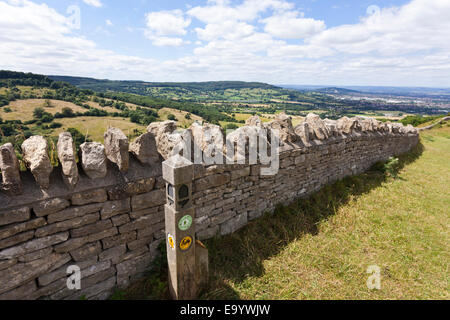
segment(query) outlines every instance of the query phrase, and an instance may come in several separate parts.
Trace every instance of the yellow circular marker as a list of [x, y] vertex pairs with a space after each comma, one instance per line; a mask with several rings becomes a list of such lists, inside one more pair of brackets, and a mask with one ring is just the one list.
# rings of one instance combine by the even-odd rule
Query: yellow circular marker
[[191, 236], [185, 236], [181, 241], [179, 245], [181, 250], [184, 251], [188, 250], [192, 244], [193, 240]]
[[174, 250], [175, 248], [174, 243], [174, 239], [172, 235], [170, 234], [168, 234], [168, 243], [171, 249]]

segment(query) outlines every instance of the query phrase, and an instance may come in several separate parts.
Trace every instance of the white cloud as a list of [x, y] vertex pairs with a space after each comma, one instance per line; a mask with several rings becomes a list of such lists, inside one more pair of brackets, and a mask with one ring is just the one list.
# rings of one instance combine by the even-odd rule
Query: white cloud
[[230, 5], [230, 1], [209, 1], [210, 5], [193, 7], [187, 13], [192, 16], [205, 23], [216, 23], [220, 24], [226, 21], [245, 21], [249, 22], [255, 20], [261, 13], [265, 12], [269, 9], [280, 11], [291, 9], [294, 4], [281, 0], [245, 0], [239, 5], [234, 7]]
[[146, 37], [151, 40], [154, 45], [161, 46], [178, 46], [184, 43], [180, 37], [169, 37], [172, 36], [182, 36], [187, 34], [186, 28], [190, 25], [191, 21], [189, 18], [185, 18], [183, 12], [178, 9], [169, 11], [150, 12], [146, 14], [146, 24], [147, 28], [145, 32]]
[[[0, 0], [0, 68], [48, 74], [76, 75], [118, 79], [138, 79], [159, 81], [247, 80], [274, 83], [322, 84], [419, 85], [450, 86], [450, 43], [447, 38], [450, 27], [450, 0], [414, 0], [401, 7], [385, 8], [371, 16], [364, 17], [358, 23], [334, 27], [309, 33], [307, 28], [302, 33], [303, 41], [292, 40], [288, 42], [283, 39], [300, 37], [299, 28], [282, 32], [286, 25], [280, 24], [276, 29], [273, 23], [279, 17], [284, 16], [295, 25], [297, 20], [308, 19], [299, 14], [291, 3], [278, 0], [245, 0], [238, 5], [227, 1], [211, 1], [205, 6], [188, 9], [185, 14], [181, 10], [169, 11], [163, 20], [157, 13], [146, 27], [146, 34], [156, 46], [179, 46], [187, 43], [191, 18], [201, 25], [194, 29], [198, 39], [190, 39], [197, 47], [192, 51], [186, 51], [183, 57], [176, 59], [153, 59], [122, 55], [109, 50], [103, 50], [92, 41], [80, 36], [68, 27], [66, 17], [44, 4], [37, 4], [28, 0], [4, 2]], [[266, 23], [261, 27], [259, 23], [263, 18]], [[215, 10], [223, 15], [214, 17]]]
[[107, 26], [113, 26], [113, 24], [111, 20], [107, 19], [106, 18], [105, 22]]
[[274, 15], [262, 20], [265, 25], [264, 30], [273, 36], [284, 39], [302, 39], [319, 33], [325, 29], [325, 25], [324, 21], [310, 18], [304, 18], [302, 14], [299, 18], [299, 12], [295, 11], [289, 11]]
[[99, 0], [83, 0], [83, 2], [91, 6], [98, 7], [102, 7], [103, 5], [101, 1]]

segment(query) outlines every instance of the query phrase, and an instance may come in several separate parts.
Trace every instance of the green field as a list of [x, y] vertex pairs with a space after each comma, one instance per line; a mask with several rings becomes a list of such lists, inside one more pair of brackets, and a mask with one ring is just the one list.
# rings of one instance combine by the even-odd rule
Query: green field
[[[442, 127], [421, 134], [421, 144], [412, 151], [399, 157], [398, 175], [396, 179], [385, 172], [375, 170], [356, 176], [347, 178], [323, 189], [307, 199], [300, 200], [287, 207], [279, 207], [274, 214], [267, 214], [262, 218], [253, 222], [234, 234], [205, 241], [210, 253], [210, 288], [201, 294], [201, 299], [449, 299], [450, 224], [450, 172], [449, 168], [450, 150], [450, 128], [447, 124]], [[166, 268], [163, 254], [156, 267], [145, 280], [135, 283], [125, 292], [115, 292], [114, 299], [150, 299], [167, 298]], [[381, 290], [369, 290], [365, 284], [369, 276], [366, 272], [370, 265], [378, 265], [381, 270]]]

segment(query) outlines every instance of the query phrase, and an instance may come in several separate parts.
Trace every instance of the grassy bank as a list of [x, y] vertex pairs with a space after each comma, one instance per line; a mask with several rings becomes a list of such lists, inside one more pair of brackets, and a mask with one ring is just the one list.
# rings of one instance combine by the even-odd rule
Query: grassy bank
[[[279, 207], [274, 214], [267, 214], [234, 234], [205, 241], [210, 253], [210, 288], [201, 294], [201, 299], [449, 299], [449, 266], [450, 178], [449, 162], [450, 156], [450, 126], [445, 126], [421, 134], [422, 143], [410, 153], [399, 157], [398, 175], [395, 179], [383, 170], [375, 170], [342, 180], [321, 190], [307, 199], [302, 199], [286, 207]], [[166, 266], [162, 257], [161, 263], [146, 279], [133, 285], [125, 292], [120, 293], [121, 298], [135, 299], [150, 298], [167, 298], [166, 283]], [[381, 290], [368, 290], [366, 283], [368, 276], [366, 270], [372, 264], [381, 268]]]

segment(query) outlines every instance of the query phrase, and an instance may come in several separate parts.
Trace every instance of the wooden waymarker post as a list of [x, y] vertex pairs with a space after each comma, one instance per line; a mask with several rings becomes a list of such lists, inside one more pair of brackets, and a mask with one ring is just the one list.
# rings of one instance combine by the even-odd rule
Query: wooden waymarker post
[[[195, 299], [197, 295], [199, 284], [203, 284], [207, 278], [207, 250], [203, 248], [198, 249], [200, 254], [196, 255], [195, 222], [194, 224], [195, 212], [192, 201], [192, 187], [194, 175], [194, 168], [193, 163], [181, 156], [175, 155], [162, 163], [163, 177], [166, 182], [166, 194], [167, 202], [165, 206], [165, 223], [167, 254], [169, 273], [169, 288], [173, 298], [179, 300]], [[201, 266], [196, 266], [196, 260], [200, 262]], [[203, 271], [199, 273], [198, 268]]]

